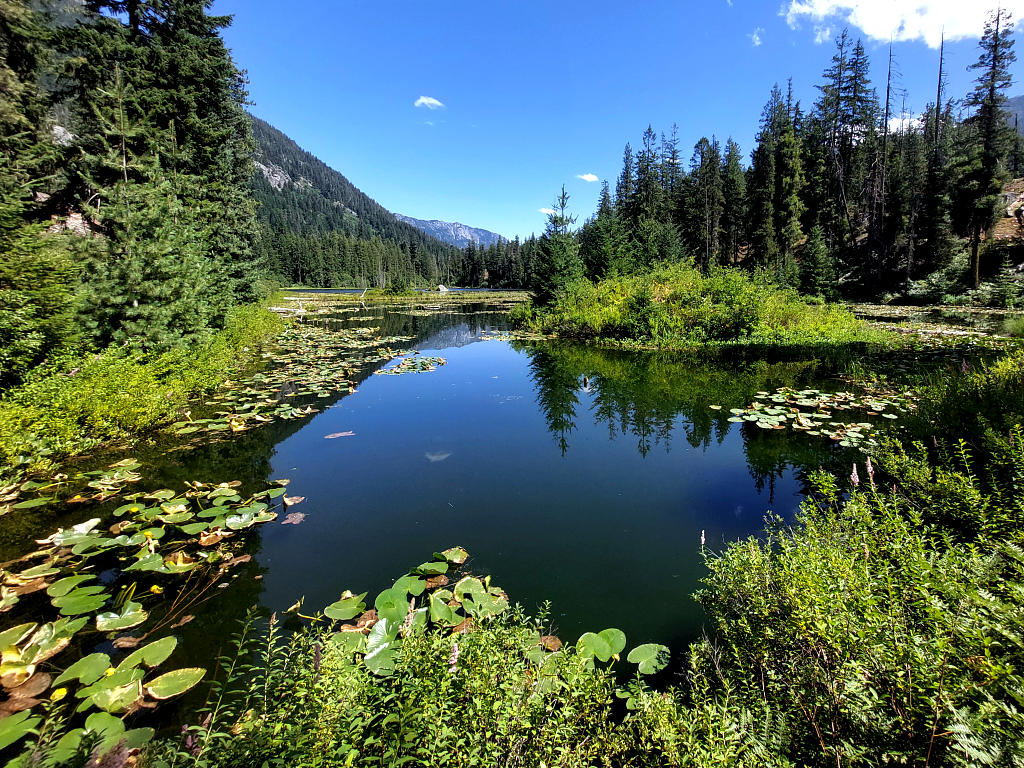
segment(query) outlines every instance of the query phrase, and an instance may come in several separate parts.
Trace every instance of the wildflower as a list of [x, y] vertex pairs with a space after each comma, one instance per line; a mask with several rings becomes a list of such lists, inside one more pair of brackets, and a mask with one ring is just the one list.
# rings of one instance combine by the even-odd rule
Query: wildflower
[[872, 489], [873, 490], [875, 489], [874, 478], [874, 471], [870, 457], [868, 457], [866, 461], [866, 469]]
[[53, 691], [50, 696], [50, 700], [53, 702], [59, 702], [66, 696], [68, 692], [67, 688], [62, 687], [54, 690]]
[[449, 658], [450, 674], [456, 674], [459, 655], [459, 648], [457, 642], [453, 644], [452, 651]]
[[705, 547], [706, 538], [704, 529], [702, 529], [700, 537], [700, 545], [702, 549]]
[[155, 595], [159, 595], [163, 593], [163, 588], [155, 584], [150, 587], [150, 591]]
[[859, 477], [856, 463], [854, 463], [852, 472], [850, 477], [852, 485], [855, 487], [859, 486], [860, 481]]

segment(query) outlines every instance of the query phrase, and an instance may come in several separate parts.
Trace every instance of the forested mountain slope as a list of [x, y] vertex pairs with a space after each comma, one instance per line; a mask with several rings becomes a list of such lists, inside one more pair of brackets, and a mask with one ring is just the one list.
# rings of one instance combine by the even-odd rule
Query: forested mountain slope
[[385, 285], [389, 283], [435, 282], [459, 256], [456, 249], [403, 222], [354, 186], [347, 178], [302, 148], [280, 131], [259, 118], [252, 117], [253, 133], [257, 143], [255, 158], [258, 171], [252, 182], [253, 194], [258, 204], [258, 216], [264, 231], [265, 255], [270, 271], [286, 281], [326, 287], [343, 284]]

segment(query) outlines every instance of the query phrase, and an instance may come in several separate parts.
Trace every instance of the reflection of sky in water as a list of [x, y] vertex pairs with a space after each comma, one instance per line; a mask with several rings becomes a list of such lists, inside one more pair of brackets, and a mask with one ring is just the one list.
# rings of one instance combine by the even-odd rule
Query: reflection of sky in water
[[[305, 496], [302, 525], [264, 528], [259, 562], [265, 569], [263, 604], [278, 611], [305, 594], [307, 606], [327, 605], [346, 589], [373, 594], [435, 551], [460, 544], [473, 554], [472, 569], [494, 575], [494, 581], [531, 610], [542, 600], [552, 600], [554, 618], [566, 638], [608, 626], [620, 626], [633, 641], [679, 642], [699, 632], [700, 611], [690, 597], [703, 571], [699, 540], [703, 529], [710, 550], [761, 530], [767, 510], [791, 517], [800, 499], [801, 484], [786, 466], [769, 482], [757, 482], [748, 467], [744, 438], [738, 425], [694, 447], [684, 436], [692, 426], [682, 414], [670, 421], [671, 439], [652, 434], [646, 456], [638, 452], [638, 438], [598, 417], [599, 379], [568, 393], [578, 401], [564, 454], [539, 401], [528, 355], [499, 340], [468, 344], [468, 328], [455, 326], [434, 336], [431, 343], [449, 339], [459, 347], [419, 346], [424, 354], [442, 354], [449, 363], [433, 372], [368, 378], [356, 393], [316, 417], [277, 446], [272, 477], [291, 477], [290, 493]], [[326, 435], [350, 431], [356, 436], [326, 441]]]

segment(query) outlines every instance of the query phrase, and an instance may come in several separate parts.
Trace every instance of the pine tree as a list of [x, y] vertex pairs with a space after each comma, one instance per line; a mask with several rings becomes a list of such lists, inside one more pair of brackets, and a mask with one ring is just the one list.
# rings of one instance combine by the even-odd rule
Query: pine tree
[[830, 300], [837, 296], [837, 276], [835, 260], [826, 243], [824, 231], [820, 226], [814, 226], [811, 231], [803, 247], [800, 265], [800, 287], [804, 293]]
[[980, 247], [982, 236], [994, 223], [1004, 175], [1004, 159], [1009, 147], [1009, 129], [1003, 111], [1007, 91], [1013, 83], [1010, 67], [1016, 60], [1013, 35], [1014, 25], [1008, 12], [998, 8], [987, 20], [980, 45], [981, 51], [978, 61], [969, 68], [980, 72], [974, 89], [967, 97], [966, 104], [976, 110], [972, 119], [978, 136], [977, 155], [967, 176], [971, 191], [970, 233], [971, 269], [974, 289], [980, 285]]
[[744, 240], [747, 204], [746, 176], [742, 167], [741, 152], [737, 143], [730, 138], [727, 142], [722, 171], [724, 203], [722, 219], [722, 233], [720, 253], [720, 263], [735, 264], [739, 261], [740, 253]]
[[722, 160], [718, 142], [703, 137], [696, 145], [691, 159], [689, 215], [693, 250], [706, 270], [715, 262], [720, 248], [721, 236], [721, 222], [725, 206], [724, 186], [722, 176]]
[[65, 244], [44, 234], [45, 223], [35, 221], [34, 194], [53, 159], [53, 148], [44, 132], [48, 126], [45, 101], [37, 86], [42, 67], [44, 32], [28, 4], [19, 0], [0, 0], [0, 388], [18, 383], [27, 371], [56, 349], [71, 342], [74, 334], [71, 309], [71, 282], [74, 274]]
[[579, 251], [579, 245], [571, 229], [577, 218], [566, 213], [569, 197], [563, 185], [561, 192], [554, 202], [554, 211], [549, 215], [545, 231], [539, 242], [536, 262], [534, 269], [533, 293], [536, 301], [542, 305], [550, 303], [565, 284], [583, 275], [583, 266]]

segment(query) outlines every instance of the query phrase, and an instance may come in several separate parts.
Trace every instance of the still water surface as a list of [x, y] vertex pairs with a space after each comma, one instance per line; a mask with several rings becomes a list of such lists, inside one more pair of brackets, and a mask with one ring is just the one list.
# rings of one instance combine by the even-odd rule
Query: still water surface
[[[289, 493], [306, 499], [291, 510], [306, 515], [298, 526], [274, 522], [257, 528], [248, 541], [252, 562], [236, 570], [227, 586], [193, 609], [194, 620], [182, 628], [178, 663], [211, 666], [250, 605], [280, 613], [302, 596], [308, 613], [335, 601], [344, 589], [375, 594], [436, 551], [460, 544], [471, 552], [470, 571], [488, 575], [530, 612], [549, 599], [554, 629], [565, 641], [612, 625], [626, 632], [630, 645], [657, 641], [678, 650], [702, 631], [702, 611], [692, 597], [704, 572], [700, 543], [702, 532], [710, 550], [762, 531], [767, 512], [791, 519], [806, 489], [806, 473], [835, 460], [828, 448], [806, 437], [728, 422], [729, 408], [746, 406], [761, 391], [810, 381], [809, 366], [797, 363], [714, 368], [664, 354], [612, 351], [572, 345], [518, 343], [489, 336], [508, 327], [506, 318], [481, 304], [437, 313], [371, 308], [358, 317], [312, 318], [306, 322], [381, 326], [383, 335], [415, 336], [408, 346], [448, 360], [435, 371], [392, 376], [361, 372], [355, 393], [315, 404], [322, 412], [302, 422], [276, 422], [220, 443], [169, 453], [162, 446], [138, 457], [156, 470], [147, 480], [173, 488], [194, 479], [216, 482], [237, 479], [253, 490], [274, 479], [290, 478]], [[36, 520], [43, 527], [80, 521]]]

